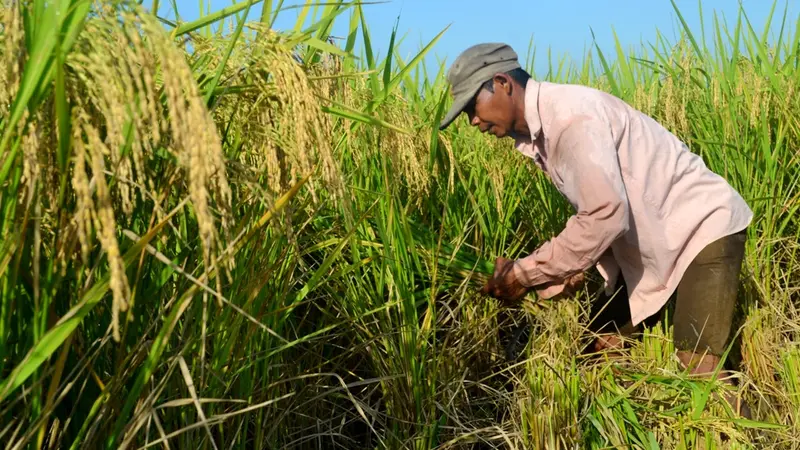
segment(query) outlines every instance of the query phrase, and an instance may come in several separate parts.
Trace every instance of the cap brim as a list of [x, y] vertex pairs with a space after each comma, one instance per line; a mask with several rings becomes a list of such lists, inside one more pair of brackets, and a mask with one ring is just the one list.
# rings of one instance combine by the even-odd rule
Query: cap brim
[[455, 97], [452, 105], [440, 123], [439, 129], [443, 130], [449, 126], [464, 110], [469, 103], [480, 88], [479, 84], [474, 90]]
[[440, 124], [439, 129], [443, 130], [455, 120], [480, 90], [485, 81], [491, 79], [495, 73], [506, 72], [521, 67], [517, 61], [504, 61], [497, 63], [485, 64], [473, 73], [465, 80], [458, 83], [464, 89], [458, 89], [460, 93], [456, 94], [452, 105], [443, 119]]

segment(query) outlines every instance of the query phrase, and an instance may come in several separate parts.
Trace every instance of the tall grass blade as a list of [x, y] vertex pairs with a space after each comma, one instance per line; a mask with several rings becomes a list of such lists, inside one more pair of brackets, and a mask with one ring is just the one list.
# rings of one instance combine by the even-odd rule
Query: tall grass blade
[[211, 106], [213, 95], [218, 86], [221, 77], [223, 72], [227, 66], [227, 63], [240, 36], [251, 7], [255, 0], [247, 0], [244, 15], [239, 21], [236, 29], [232, 36], [227, 40], [229, 41], [224, 55], [213, 78], [206, 88], [205, 101], [206, 105]]
[[670, 0], [674, 10], [682, 26], [683, 30], [686, 34], [691, 44], [696, 56], [699, 58], [703, 58], [703, 54], [689, 26], [680, 10], [677, 6], [674, 0]]
[[[23, 360], [0, 385], [0, 401], [6, 400], [7, 396], [24, 383], [70, 336], [88, 314], [105, 296], [109, 289], [110, 272], [92, 286], [75, 306], [68, 311], [61, 319], [36, 342]], [[151, 241], [167, 224], [167, 220], [176, 214], [177, 209], [163, 221], [158, 224], [125, 252], [124, 259], [126, 265], [130, 265], [140, 255], [147, 243]]]
[[247, 2], [239, 3], [219, 10], [213, 13], [206, 14], [193, 21], [182, 24], [172, 30], [171, 35], [175, 37], [181, 36], [198, 30], [225, 19], [230, 16], [250, 8], [254, 4], [258, 4], [264, 0], [253, 0]]
[[388, 85], [385, 86], [376, 102], [378, 104], [382, 102], [399, 84], [408, 74], [413, 69], [423, 60], [425, 56], [432, 48], [449, 28], [449, 24], [446, 28], [441, 31], [424, 47], [396, 74], [392, 78]]
[[611, 69], [605, 57], [596, 40], [593, 30], [590, 29], [592, 36], [598, 56], [600, 59], [606, 77], [611, 87], [611, 91], [615, 96], [622, 97], [622, 93]]
[[361, 123], [383, 127], [405, 134], [411, 134], [411, 131], [385, 121], [379, 118], [354, 110], [350, 109], [344, 105], [339, 104], [335, 102], [331, 102], [333, 106], [321, 106], [322, 111], [347, 119], [356, 121]]

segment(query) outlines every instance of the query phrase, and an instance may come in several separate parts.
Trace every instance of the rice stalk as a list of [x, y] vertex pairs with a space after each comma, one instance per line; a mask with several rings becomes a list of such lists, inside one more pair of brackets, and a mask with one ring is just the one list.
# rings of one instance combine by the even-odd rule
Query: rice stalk
[[[571, 298], [507, 306], [475, 293], [492, 273], [495, 256], [519, 257], [559, 232], [572, 211], [550, 182], [507, 142], [486, 138], [461, 120], [440, 134], [436, 121], [444, 107], [444, 63], [430, 69], [421, 60], [437, 39], [406, 61], [398, 54], [395, 34], [382, 61], [373, 51], [365, 7], [337, 2], [299, 5], [301, 19], [294, 30], [272, 29], [283, 2], [264, 2], [263, 21], [239, 26], [246, 2], [211, 12], [189, 23], [162, 21], [135, 2], [97, 2], [74, 29], [41, 0], [3, 3], [0, 33], [0, 120], [8, 121], [15, 102], [26, 107], [8, 136], [0, 187], [0, 437], [11, 446], [89, 448], [142, 447], [197, 448], [211, 441], [221, 447], [468, 448], [796, 448], [797, 421], [798, 247], [800, 104], [795, 99], [798, 32], [787, 25], [779, 43], [768, 43], [740, 17], [734, 28], [715, 21], [706, 43], [688, 28], [674, 45], [660, 35], [652, 46], [628, 54], [617, 40], [615, 61], [595, 49], [576, 64], [554, 54], [545, 80], [584, 83], [618, 95], [668, 127], [743, 194], [756, 214], [749, 235], [732, 363], [756, 422], [735, 421], [713, 397], [722, 387], [685, 377], [674, 362], [669, 319], [646, 329], [619, 361], [581, 354], [592, 336], [585, 328], [597, 281], [591, 273], [586, 288]], [[350, 13], [347, 39], [333, 39], [331, 24]], [[54, 40], [33, 55], [29, 30]], [[45, 61], [38, 79], [23, 78], [32, 61]], [[79, 0], [58, 4], [79, 11]], [[220, 300], [215, 309], [207, 303], [208, 294]]]

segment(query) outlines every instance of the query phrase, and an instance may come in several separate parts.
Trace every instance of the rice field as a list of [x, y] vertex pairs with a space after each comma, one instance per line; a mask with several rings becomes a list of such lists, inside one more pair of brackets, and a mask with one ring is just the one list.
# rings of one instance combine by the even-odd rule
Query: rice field
[[[672, 355], [670, 318], [653, 326], [618, 360], [584, 356], [591, 302], [600, 289], [595, 272], [577, 295], [558, 301], [526, 300], [520, 307], [506, 307], [477, 293], [498, 256], [521, 257], [560, 231], [572, 211], [565, 199], [509, 141], [485, 137], [461, 120], [442, 133], [437, 126], [449, 103], [444, 67], [424, 64], [440, 33], [411, 58], [400, 58], [392, 35], [385, 56], [374, 55], [367, 7], [337, 0], [303, 6], [295, 29], [273, 30], [277, 15], [286, 13], [284, 1], [265, 1], [259, 20], [243, 21], [257, 2], [248, 0], [179, 24], [155, 15], [159, 2], [66, 0], [4, 1], [0, 14], [0, 423], [0, 446], [9, 449], [189, 448], [193, 449], [298, 448], [394, 449], [663, 448], [800, 449], [800, 96], [800, 17], [789, 17], [776, 1], [770, 20], [781, 25], [778, 39], [767, 39], [768, 24], [752, 24], [743, 10], [731, 24], [716, 16], [700, 30], [686, 28], [675, 43], [663, 37], [629, 54], [619, 42], [613, 56], [594, 49], [573, 63], [560, 59], [536, 79], [589, 85], [615, 94], [668, 127], [743, 194], [756, 215], [749, 231], [733, 345], [726, 356], [753, 411], [752, 421], [738, 418], [716, 397], [723, 384], [688, 378]], [[333, 23], [344, 21], [350, 32], [343, 40], [330, 39]]]

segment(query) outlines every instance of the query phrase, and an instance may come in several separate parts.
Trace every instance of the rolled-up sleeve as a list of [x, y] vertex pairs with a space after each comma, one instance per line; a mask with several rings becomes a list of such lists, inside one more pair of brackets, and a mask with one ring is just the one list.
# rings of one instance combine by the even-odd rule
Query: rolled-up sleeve
[[588, 269], [599, 261], [611, 244], [629, 229], [629, 206], [621, 173], [615, 143], [608, 124], [592, 118], [579, 118], [563, 130], [549, 156], [550, 170], [561, 180], [562, 192], [576, 208], [576, 213], [567, 222], [562, 232], [529, 255], [516, 261], [514, 267], [515, 274], [523, 285], [533, 287], [548, 282], [559, 281]]

